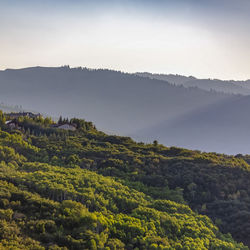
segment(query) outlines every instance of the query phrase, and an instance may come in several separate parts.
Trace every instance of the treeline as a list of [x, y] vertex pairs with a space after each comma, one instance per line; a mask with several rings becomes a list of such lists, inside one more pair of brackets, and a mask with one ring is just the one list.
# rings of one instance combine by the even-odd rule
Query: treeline
[[247, 240], [250, 228], [248, 222], [250, 185], [249, 180], [249, 165], [242, 158], [161, 146], [156, 141], [152, 144], [136, 143], [128, 137], [110, 136], [98, 131], [92, 123], [77, 119], [70, 121], [78, 126], [76, 132], [51, 128], [51, 119], [22, 117], [19, 121], [21, 130], [12, 130], [5, 125], [6, 117], [0, 113], [0, 122], [1, 126], [0, 139], [0, 248], [13, 249], [155, 249], [249, 249], [242, 244], [234, 242]]

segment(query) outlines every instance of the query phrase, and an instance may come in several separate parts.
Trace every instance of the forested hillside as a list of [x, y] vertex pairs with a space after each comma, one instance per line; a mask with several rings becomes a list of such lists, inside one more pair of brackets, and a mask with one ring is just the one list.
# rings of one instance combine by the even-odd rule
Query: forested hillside
[[92, 123], [77, 119], [66, 120], [60, 119], [60, 123], [67, 123], [76, 127], [75, 132], [56, 128], [51, 119], [39, 117], [34, 118], [22, 117], [15, 119], [15, 128], [5, 125], [10, 116], [0, 114], [0, 248], [7, 249], [202, 249], [249, 249], [241, 243], [249, 244], [248, 239], [250, 232], [250, 167], [247, 162], [248, 158], [240, 155], [236, 157], [188, 150], [174, 147], [168, 148], [161, 145], [156, 141], [152, 144], [136, 143], [128, 137], [111, 136], [97, 130]]

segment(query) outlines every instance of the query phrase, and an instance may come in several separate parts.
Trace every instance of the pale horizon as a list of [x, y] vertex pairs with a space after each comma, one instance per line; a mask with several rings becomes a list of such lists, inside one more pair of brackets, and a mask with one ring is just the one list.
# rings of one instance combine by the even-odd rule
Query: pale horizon
[[249, 17], [250, 5], [248, 1], [222, 0], [206, 2], [207, 1], [182, 0], [178, 1], [168, 0], [164, 1], [160, 0], [133, 1], [129, 0], [83, 1], [76, 0], [34, 1], [27, 0], [21, 1], [0, 1], [1, 41], [0, 52], [1, 56], [0, 69], [33, 67], [39, 65], [45, 66], [68, 65], [72, 67], [83, 66], [90, 68], [104, 68], [118, 70], [131, 73], [138, 72], [144, 72], [168, 74], [176, 74], [195, 77], [228, 80], [243, 80], [250, 79], [250, 51], [249, 47], [250, 37]]
[[0, 71], [11, 70], [20, 70], [28, 68], [34, 68], [39, 67], [44, 68], [48, 67], [49, 68], [58, 68], [68, 66], [72, 69], [82, 67], [80, 68], [85, 68], [91, 70], [108, 70], [121, 72], [126, 74], [126, 73], [130, 74], [145, 73], [155, 74], [164, 75], [177, 75], [187, 77], [193, 77], [201, 80], [204, 79], [216, 80], [227, 81], [246, 81], [250, 80], [250, 76], [249, 78], [236, 79], [224, 78], [226, 79], [220, 78], [215, 78], [208, 76], [200, 76], [189, 74], [191, 75], [186, 74], [186, 75], [181, 73], [171, 72], [144, 71], [144, 70], [138, 71], [140, 70], [134, 71], [130, 71], [122, 70], [118, 68], [97, 67], [89, 67], [85, 65], [73, 65], [66, 64], [62, 65], [28, 65], [24, 67], [16, 67], [10, 68], [12, 67], [4, 68], [0, 68]]

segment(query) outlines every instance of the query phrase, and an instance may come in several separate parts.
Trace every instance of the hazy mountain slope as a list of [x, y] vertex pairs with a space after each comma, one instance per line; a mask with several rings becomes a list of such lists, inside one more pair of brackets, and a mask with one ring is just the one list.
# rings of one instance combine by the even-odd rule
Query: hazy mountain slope
[[179, 75], [168, 74], [170, 75], [161, 74], [141, 73], [137, 73], [137, 75], [150, 78], [150, 79], [154, 79], [163, 80], [176, 85], [182, 85], [185, 87], [197, 87], [204, 90], [211, 90], [211, 89], [218, 92], [222, 92], [232, 94], [250, 95], [250, 86], [249, 81], [224, 81], [216, 79], [198, 79], [192, 76], [188, 77]]
[[169, 121], [195, 109], [204, 107], [222, 100], [233, 98], [231, 96], [200, 90], [194, 88], [190, 89], [174, 86], [166, 82], [108, 70], [92, 70], [79, 68], [71, 69], [67, 67], [53, 68], [47, 68], [37, 67], [17, 70], [6, 70], [0, 72], [0, 101], [21, 105], [27, 109], [37, 110], [37, 112], [46, 113], [54, 117], [60, 114], [71, 117], [73, 116], [84, 117], [89, 120], [93, 120], [97, 127], [105, 131], [119, 133], [123, 135], [131, 134], [138, 130], [144, 129], [162, 121], [168, 120]]
[[250, 97], [242, 97], [238, 96], [233, 100], [227, 100], [205, 108], [199, 109], [171, 122], [166, 121], [158, 124], [149, 129], [143, 130], [137, 133], [138, 138], [147, 138], [151, 140], [154, 138], [167, 145], [173, 145], [183, 147], [188, 147], [194, 149], [198, 149], [206, 151], [221, 152], [229, 154], [244, 153], [250, 153], [250, 118], [249, 113], [250, 101]]

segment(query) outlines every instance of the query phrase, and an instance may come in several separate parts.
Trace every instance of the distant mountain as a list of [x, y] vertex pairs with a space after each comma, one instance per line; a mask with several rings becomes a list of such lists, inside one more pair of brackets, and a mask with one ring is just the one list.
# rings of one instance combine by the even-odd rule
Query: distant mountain
[[[172, 82], [177, 79], [178, 84], [174, 85], [165, 80], [152, 79], [148, 77], [108, 70], [93, 70], [85, 68], [77, 68], [61, 67], [55, 68], [36, 67], [23, 69], [0, 71], [0, 102], [21, 105], [27, 109], [57, 117], [61, 114], [65, 117], [81, 117], [94, 122], [97, 128], [109, 133], [118, 133], [126, 136], [130, 136], [139, 141], [152, 141], [156, 139], [163, 144], [208, 151], [215, 151], [229, 154], [250, 153], [250, 118], [249, 114], [250, 102], [250, 96], [236, 95], [227, 93], [222, 93], [218, 89], [210, 91], [204, 89], [213, 89], [209, 84], [219, 85], [220, 82], [227, 86], [227, 82], [216, 80], [205, 80], [197, 87], [183, 87], [194, 80], [197, 84], [201, 81], [192, 77], [172, 76], [167, 79]], [[230, 82], [230, 88], [236, 90], [249, 91], [247, 82]]]
[[213, 90], [218, 92], [222, 92], [232, 94], [250, 95], [250, 80], [246, 81], [224, 81], [216, 79], [198, 79], [194, 77], [190, 76], [188, 77], [180, 75], [166, 74], [162, 74], [140, 73], [136, 73], [136, 75], [149, 78], [152, 79], [156, 79], [166, 81], [177, 86], [182, 85], [185, 87], [196, 87], [205, 90], [209, 90], [207, 91]]
[[108, 70], [92, 70], [85, 68], [74, 68], [64, 67], [54, 68], [37, 67], [24, 69], [0, 71], [0, 101], [21, 105], [29, 109], [48, 114], [54, 117], [61, 115], [71, 117], [73, 116], [82, 117], [92, 121], [101, 129], [107, 132], [118, 133], [125, 135], [129, 135], [134, 133], [139, 130], [148, 128], [162, 121], [170, 121], [196, 109], [204, 107], [227, 99], [231, 99], [232, 96], [219, 93], [215, 93], [193, 88], [189, 89], [178, 86], [174, 86], [164, 81], [146, 78], [120, 72]]

